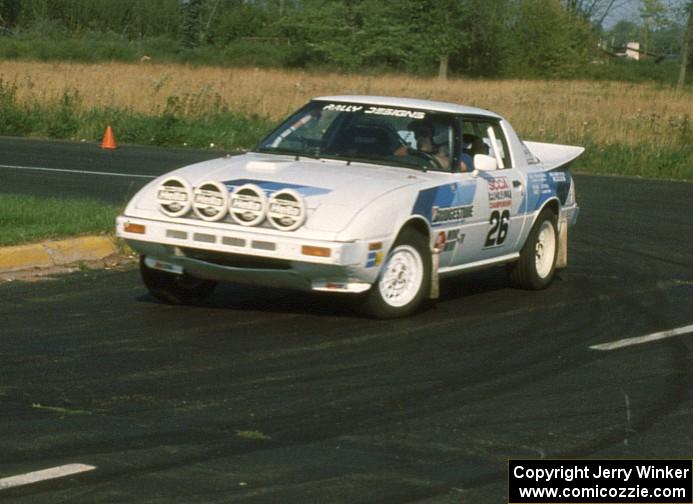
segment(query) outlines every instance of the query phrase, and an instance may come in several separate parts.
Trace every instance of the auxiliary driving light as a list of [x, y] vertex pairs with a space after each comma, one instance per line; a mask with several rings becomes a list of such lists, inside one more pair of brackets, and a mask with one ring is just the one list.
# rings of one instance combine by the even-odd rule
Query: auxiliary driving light
[[225, 215], [228, 209], [229, 195], [227, 188], [219, 182], [213, 181], [207, 181], [196, 187], [193, 193], [193, 212], [200, 218], [206, 221], [217, 221], [222, 219]]
[[269, 200], [267, 217], [269, 222], [277, 229], [284, 231], [289, 231], [294, 230], [301, 226], [305, 219], [306, 215], [306, 210], [304, 201], [300, 194], [294, 190], [290, 189], [283, 189], [273, 194]]
[[244, 226], [254, 226], [260, 224], [265, 218], [267, 207], [267, 200], [264, 191], [259, 187], [253, 184], [246, 184], [237, 188], [230, 196], [228, 205], [230, 214], [235, 221]]
[[179, 177], [169, 177], [159, 186], [156, 193], [157, 201], [162, 212], [171, 217], [178, 217], [182, 216], [189, 211], [192, 205], [192, 191], [190, 185], [183, 179]]

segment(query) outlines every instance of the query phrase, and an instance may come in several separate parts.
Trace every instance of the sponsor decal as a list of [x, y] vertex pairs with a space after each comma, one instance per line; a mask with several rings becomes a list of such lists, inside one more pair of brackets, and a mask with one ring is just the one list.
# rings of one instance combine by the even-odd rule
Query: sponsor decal
[[451, 252], [455, 250], [455, 248], [463, 243], [465, 236], [465, 234], [460, 233], [461, 229], [459, 228], [455, 228], [439, 233], [438, 237], [436, 241], [436, 247], [442, 252]]
[[488, 190], [489, 208], [493, 209], [511, 207], [512, 205], [512, 193], [507, 177], [497, 177], [488, 181]]
[[380, 265], [382, 262], [384, 255], [382, 251], [370, 251], [368, 254], [366, 265], [367, 268], [374, 267]]
[[551, 171], [553, 172], [549, 172], [549, 175], [554, 182], [566, 182], [566, 173], [562, 171]]
[[527, 203], [526, 207], [528, 211], [532, 211], [541, 207], [545, 201], [554, 196], [558, 196], [560, 203], [565, 203], [572, 183], [571, 175], [569, 170], [564, 169], [554, 171], [528, 173], [528, 190], [525, 196]]
[[472, 217], [473, 213], [473, 205], [466, 205], [464, 206], [459, 206], [444, 208], [434, 206], [432, 210], [432, 217], [431, 222], [434, 224], [446, 222], [457, 221]]
[[454, 251], [459, 242], [456, 241], [450, 241], [452, 242], [447, 242], [443, 250], [443, 252], [449, 252]]
[[187, 193], [181, 188], [176, 188], [168, 186], [163, 186], [165, 187], [160, 188], [157, 197], [161, 200], [165, 202], [178, 203], [183, 203], [187, 201], [188, 197]]
[[363, 106], [354, 105], [336, 104], [329, 104], [324, 106], [322, 110], [330, 111], [349, 112], [357, 112], [363, 110]]
[[364, 106], [360, 105], [351, 105], [335, 103], [330, 103], [332, 104], [325, 105], [322, 110], [329, 111], [335, 111], [351, 113], [359, 112], [363, 111], [364, 114], [400, 117], [415, 119], [423, 119], [426, 117], [426, 113], [422, 111], [411, 110], [394, 108], [373, 106], [368, 106], [364, 111]]
[[530, 188], [533, 194], [537, 196], [543, 194], [551, 194], [553, 191], [551, 186], [556, 184], [551, 180], [550, 180], [546, 173], [535, 173], [529, 175], [529, 182]]
[[366, 266], [368, 268], [377, 266], [381, 264], [384, 257], [382, 250], [383, 242], [371, 242], [368, 247], [368, 253], [367, 257]]
[[412, 215], [420, 215], [430, 222], [433, 226], [441, 225], [446, 222], [462, 220], [473, 216], [473, 204], [476, 187], [476, 181], [468, 181], [442, 185], [420, 191], [412, 209]]
[[415, 119], [424, 119], [427, 113], [420, 111], [415, 111], [402, 109], [398, 109], [379, 107], [374, 107], [372, 106], [363, 112], [366, 114], [370, 114], [387, 116], [402, 117], [410, 118]]
[[443, 249], [446, 242], [447, 236], [445, 232], [441, 231], [437, 236], [434, 245], [434, 249], [438, 250], [439, 251]]
[[364, 114], [368, 114], [398, 117], [406, 117], [410, 119], [422, 119], [426, 117], [426, 113], [419, 110], [412, 110], [383, 107], [370, 106], [364, 110], [364, 105], [347, 105], [343, 103], [331, 103], [321, 108], [324, 110], [330, 110], [340, 112], [359, 112], [363, 111]]

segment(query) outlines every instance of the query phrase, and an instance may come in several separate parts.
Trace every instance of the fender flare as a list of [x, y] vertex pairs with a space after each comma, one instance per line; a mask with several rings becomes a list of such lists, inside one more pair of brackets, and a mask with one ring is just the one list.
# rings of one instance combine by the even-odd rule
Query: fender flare
[[392, 242], [391, 248], [405, 228], [413, 228], [418, 232], [422, 233], [428, 240], [431, 263], [430, 286], [429, 285], [428, 299], [437, 299], [439, 296], [439, 276], [438, 272], [440, 251], [432, 245], [433, 230], [429, 221], [419, 215], [412, 215], [403, 222]]
[[557, 222], [557, 226], [561, 225], [560, 224], [560, 217], [561, 205], [559, 200], [557, 196], [553, 196], [544, 202], [540, 208], [536, 211], [531, 223], [527, 228], [531, 230], [535, 224], [538, 217], [545, 209], [550, 207], [553, 212], [556, 216]]

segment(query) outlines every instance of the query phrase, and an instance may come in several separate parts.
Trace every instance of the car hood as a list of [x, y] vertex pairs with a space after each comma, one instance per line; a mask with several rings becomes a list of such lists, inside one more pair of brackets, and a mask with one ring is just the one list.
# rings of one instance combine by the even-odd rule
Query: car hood
[[169, 173], [152, 182], [143, 192], [148, 193], [137, 199], [136, 208], [144, 210], [154, 210], [156, 206], [154, 193], [160, 182], [171, 176], [182, 177], [194, 187], [208, 181], [222, 182], [231, 191], [245, 184], [253, 184], [263, 189], [268, 196], [277, 191], [285, 188], [292, 189], [303, 196], [308, 212], [308, 218], [304, 226], [310, 230], [338, 232], [345, 228], [358, 211], [385, 194], [403, 187], [419, 183], [426, 178], [424, 173], [411, 169], [337, 160], [301, 158], [297, 160], [292, 156], [283, 156], [250, 153], [216, 159], [184, 167]]

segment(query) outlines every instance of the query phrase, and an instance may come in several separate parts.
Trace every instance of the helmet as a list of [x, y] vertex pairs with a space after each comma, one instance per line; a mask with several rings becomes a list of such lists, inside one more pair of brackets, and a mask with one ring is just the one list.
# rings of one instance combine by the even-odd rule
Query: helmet
[[424, 120], [416, 120], [409, 123], [408, 128], [409, 130], [413, 131], [415, 136], [430, 136], [431, 139], [434, 145], [439, 146], [449, 143], [449, 126], [434, 121], [430, 119]]

